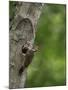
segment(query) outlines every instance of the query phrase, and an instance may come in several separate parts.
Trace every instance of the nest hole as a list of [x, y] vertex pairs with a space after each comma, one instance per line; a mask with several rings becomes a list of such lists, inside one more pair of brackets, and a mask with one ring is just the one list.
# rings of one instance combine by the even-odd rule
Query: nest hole
[[19, 75], [21, 76], [23, 71], [24, 71], [23, 65], [19, 70]]
[[28, 50], [28, 48], [26, 47], [22, 47], [22, 53], [26, 54]]

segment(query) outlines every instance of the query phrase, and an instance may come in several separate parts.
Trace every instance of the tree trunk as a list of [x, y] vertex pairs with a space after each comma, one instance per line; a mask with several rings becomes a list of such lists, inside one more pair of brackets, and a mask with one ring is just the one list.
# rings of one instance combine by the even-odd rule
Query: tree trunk
[[[25, 66], [24, 65], [25, 60], [27, 61], [28, 61], [28, 57], [27, 60], [26, 59], [26, 49], [25, 52], [23, 48], [22, 50], [24, 44], [24, 47], [27, 43], [27, 42], [31, 43], [29, 45], [30, 48], [31, 46], [31, 50], [33, 48], [35, 36], [36, 27], [39, 16], [40, 18], [41, 9], [43, 4], [39, 3], [34, 3], [20, 2], [16, 2], [16, 9], [15, 14], [11, 21], [8, 23], [10, 23], [9, 38], [9, 48], [10, 46], [9, 51], [10, 49], [9, 54], [9, 60], [10, 58], [9, 63], [9, 88], [23, 88], [25, 84], [26, 78], [27, 69], [25, 68], [24, 68], [23, 72], [21, 68]], [[31, 55], [30, 56], [31, 58]]]

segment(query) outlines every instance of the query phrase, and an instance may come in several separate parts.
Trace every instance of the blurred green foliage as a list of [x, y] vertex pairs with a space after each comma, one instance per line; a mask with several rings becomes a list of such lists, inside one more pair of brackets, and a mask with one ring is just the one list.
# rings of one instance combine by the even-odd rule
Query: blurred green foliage
[[26, 84], [25, 88], [26, 87], [41, 87], [50, 86], [65, 85], [66, 83], [66, 78], [65, 74], [66, 72], [66, 68], [65, 51], [66, 47], [65, 43], [66, 37], [66, 14], [65, 16], [66, 12], [65, 13], [66, 6], [64, 5], [48, 4], [47, 4], [43, 7], [42, 12], [42, 14], [41, 15], [37, 26], [37, 30], [36, 35], [35, 44], [38, 45], [39, 49], [35, 54], [34, 58], [31, 64], [28, 69]]
[[9, 7], [9, 11], [10, 19], [14, 17], [16, 8], [15, 6], [15, 2], [10, 2], [9, 5], [10, 3]]

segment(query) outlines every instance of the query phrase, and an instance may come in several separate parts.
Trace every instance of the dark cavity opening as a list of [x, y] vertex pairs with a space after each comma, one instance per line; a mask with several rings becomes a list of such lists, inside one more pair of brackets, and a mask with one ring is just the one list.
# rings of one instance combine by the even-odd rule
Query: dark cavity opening
[[28, 48], [26, 47], [22, 47], [22, 53], [26, 54], [28, 50]]
[[23, 65], [19, 70], [19, 75], [21, 76], [23, 71], [24, 71]]

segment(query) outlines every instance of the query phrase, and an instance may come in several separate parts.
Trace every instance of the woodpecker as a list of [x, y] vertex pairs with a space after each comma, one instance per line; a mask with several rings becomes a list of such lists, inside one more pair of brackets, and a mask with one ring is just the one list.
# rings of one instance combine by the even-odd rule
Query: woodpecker
[[19, 71], [19, 75], [21, 75], [23, 71], [27, 68], [28, 68], [28, 67], [32, 61], [34, 55], [34, 51], [35, 52], [39, 49], [37, 47], [33, 47], [33, 45], [29, 42], [27, 43], [26, 44], [22, 46], [22, 53], [24, 56], [25, 57], [24, 64], [20, 69]]

